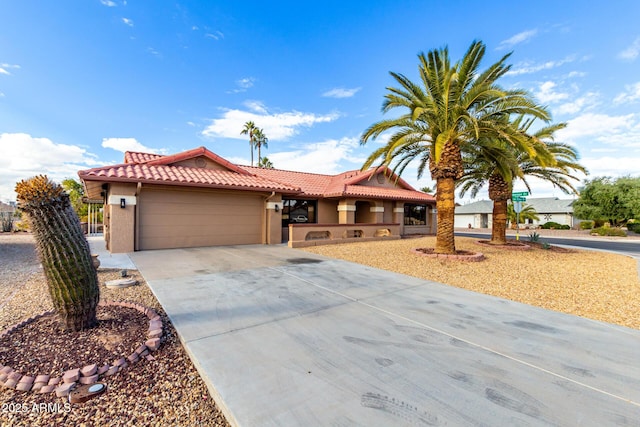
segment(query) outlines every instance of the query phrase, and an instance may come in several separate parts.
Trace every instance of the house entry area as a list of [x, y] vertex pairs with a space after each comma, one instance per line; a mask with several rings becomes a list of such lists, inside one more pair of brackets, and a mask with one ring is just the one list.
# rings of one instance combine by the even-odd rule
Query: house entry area
[[289, 199], [283, 198], [282, 217], [282, 241], [286, 243], [289, 239], [289, 224], [304, 223], [317, 223], [317, 201], [315, 200]]

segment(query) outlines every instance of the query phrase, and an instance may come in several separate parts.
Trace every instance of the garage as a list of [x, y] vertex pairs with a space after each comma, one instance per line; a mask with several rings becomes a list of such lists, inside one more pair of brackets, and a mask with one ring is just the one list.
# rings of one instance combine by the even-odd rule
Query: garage
[[173, 189], [144, 187], [139, 195], [137, 224], [138, 250], [162, 249], [243, 244], [258, 244], [262, 242], [263, 197], [254, 193], [197, 189]]

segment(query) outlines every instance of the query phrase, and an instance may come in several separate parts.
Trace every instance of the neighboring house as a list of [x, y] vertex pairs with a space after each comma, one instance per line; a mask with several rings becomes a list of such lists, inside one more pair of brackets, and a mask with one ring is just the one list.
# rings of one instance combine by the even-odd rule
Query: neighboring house
[[[572, 205], [574, 201], [573, 199], [560, 199], [556, 197], [550, 197], [548, 198], [527, 198], [526, 205], [530, 205], [537, 213], [539, 220], [528, 220], [525, 226], [536, 227], [550, 221], [562, 224], [568, 225], [572, 228], [577, 225], [579, 221], [574, 218]], [[492, 228], [492, 220], [493, 202], [485, 200], [460, 206], [456, 206], [455, 211], [455, 221], [454, 226], [468, 228], [469, 224], [474, 228]]]
[[15, 202], [9, 202], [9, 204], [8, 204], [1, 202], [0, 203], [0, 212], [15, 212], [16, 208]]
[[375, 224], [377, 235], [384, 235], [389, 230], [398, 230], [398, 234], [427, 234], [435, 232], [435, 197], [418, 191], [385, 168], [346, 172], [336, 175], [324, 175], [235, 165], [203, 147], [168, 156], [133, 152], [125, 153], [124, 163], [79, 171], [88, 198], [104, 200], [105, 241], [108, 249], [114, 253], [138, 250], [245, 244], [277, 244], [288, 241], [288, 231], [307, 229], [319, 234], [323, 225], [335, 225], [334, 229], [342, 227], [345, 235], [357, 238], [363, 226], [355, 227], [351, 224]]

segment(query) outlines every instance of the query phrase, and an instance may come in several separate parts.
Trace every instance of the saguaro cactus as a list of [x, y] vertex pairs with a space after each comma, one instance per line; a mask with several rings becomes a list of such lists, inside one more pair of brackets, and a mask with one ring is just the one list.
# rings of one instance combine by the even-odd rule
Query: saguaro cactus
[[74, 332], [96, 326], [96, 309], [99, 299], [99, 288], [96, 270], [92, 263], [90, 248], [81, 228], [80, 222], [70, 203], [69, 198], [61, 186], [53, 182], [42, 174], [16, 184], [16, 191], [20, 209], [27, 214], [37, 245], [37, 251], [44, 270], [49, 291], [54, 306], [59, 316], [63, 328]]

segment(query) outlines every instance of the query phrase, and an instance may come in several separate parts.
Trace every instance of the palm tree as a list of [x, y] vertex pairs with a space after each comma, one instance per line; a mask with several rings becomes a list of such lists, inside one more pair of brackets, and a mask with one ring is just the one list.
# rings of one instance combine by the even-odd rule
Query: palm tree
[[274, 168], [273, 164], [266, 156], [260, 158], [258, 163], [258, 167], [272, 169]]
[[260, 166], [261, 154], [261, 147], [269, 148], [268, 147], [268, 139], [262, 128], [256, 128], [254, 131], [254, 145], [257, 147], [258, 151], [258, 167], [262, 167]]
[[508, 203], [507, 212], [507, 219], [509, 223], [514, 224], [519, 219], [523, 223], [527, 220], [540, 220], [534, 207], [525, 203], [522, 203], [522, 208], [519, 214], [517, 216], [514, 208], [513, 203]]
[[244, 127], [240, 133], [241, 134], [248, 134], [249, 136], [250, 145], [251, 153], [251, 166], [253, 166], [254, 158], [253, 153], [254, 155], [255, 139], [255, 133], [256, 129], [255, 125], [253, 121], [249, 121], [245, 123]]
[[482, 42], [474, 40], [460, 62], [451, 65], [447, 47], [419, 54], [419, 72], [422, 86], [414, 83], [404, 76], [395, 72], [390, 73], [400, 87], [388, 87], [382, 109], [385, 113], [395, 108], [402, 108], [406, 110], [399, 118], [382, 120], [370, 126], [361, 137], [361, 145], [389, 130], [394, 131], [387, 144], [372, 153], [363, 166], [364, 170], [379, 160], [381, 164], [388, 165], [395, 162], [394, 170], [399, 176], [411, 161], [418, 159], [418, 179], [421, 175], [428, 164], [431, 176], [436, 182], [437, 231], [435, 253], [455, 254], [454, 226], [455, 182], [464, 175], [462, 156], [463, 146], [472, 145], [484, 138], [499, 136], [510, 144], [524, 146], [534, 157], [535, 149], [527, 146], [530, 142], [503, 119], [515, 113], [535, 117], [548, 121], [550, 117], [546, 109], [536, 104], [525, 90], [504, 90], [495, 82], [511, 68], [506, 63], [509, 53], [483, 72], [478, 70], [486, 49]]
[[499, 139], [474, 146], [475, 152], [468, 152], [465, 156], [465, 176], [458, 182], [461, 196], [470, 190], [473, 198], [488, 181], [489, 198], [493, 201], [492, 244], [506, 244], [506, 231], [508, 216], [507, 204], [511, 197], [514, 179], [522, 179], [530, 193], [531, 189], [526, 176], [532, 176], [548, 181], [566, 193], [576, 191], [570, 180], [577, 180], [572, 171], [580, 171], [586, 173], [586, 169], [577, 163], [578, 153], [573, 147], [553, 141], [555, 132], [566, 127], [565, 123], [554, 124], [543, 127], [531, 135], [527, 134], [534, 120], [524, 120], [520, 115], [511, 124], [526, 137], [531, 139], [535, 153], [532, 157], [530, 152], [507, 144]]

